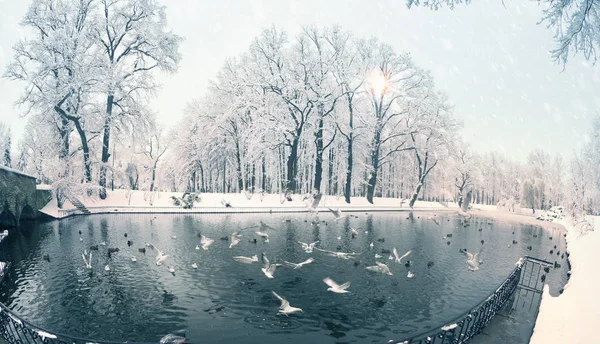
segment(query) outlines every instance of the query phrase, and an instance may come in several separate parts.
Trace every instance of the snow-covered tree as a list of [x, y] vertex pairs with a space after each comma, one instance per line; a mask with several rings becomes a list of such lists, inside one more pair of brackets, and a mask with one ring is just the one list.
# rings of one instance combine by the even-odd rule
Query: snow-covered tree
[[[99, 184], [105, 190], [108, 162], [110, 155], [111, 130], [115, 125], [147, 113], [143, 108], [144, 98], [158, 86], [154, 78], [155, 69], [173, 73], [177, 68], [180, 60], [179, 45], [182, 39], [166, 29], [166, 19], [165, 8], [155, 0], [100, 0], [94, 31], [94, 39], [102, 53], [100, 61], [102, 83], [98, 88], [105, 98], [105, 110], [103, 118], [102, 148]], [[100, 194], [103, 199], [107, 194], [103, 190]]]
[[[600, 1], [596, 0], [566, 0], [562, 1], [548, 0], [537, 0], [543, 11], [540, 23], [545, 23], [548, 28], [555, 30], [554, 38], [557, 46], [551, 51], [552, 57], [556, 62], [566, 63], [570, 55], [581, 53], [586, 59], [596, 61], [597, 57], [596, 50], [600, 45]], [[468, 4], [473, 0], [429, 0], [425, 1], [417, 0], [406, 0], [409, 8], [413, 6], [422, 6], [437, 10], [445, 6], [454, 9], [457, 5]]]
[[11, 150], [11, 133], [10, 126], [0, 121], [0, 151], [1, 157], [0, 162], [2, 166], [12, 167]]
[[418, 97], [419, 89], [432, 87], [431, 74], [415, 66], [409, 54], [398, 54], [388, 45], [379, 42], [375, 39], [369, 40], [361, 40], [359, 44], [359, 52], [360, 58], [367, 71], [365, 87], [371, 104], [370, 131], [371, 143], [369, 161], [367, 188], [367, 200], [372, 204], [380, 167], [391, 159], [394, 154], [412, 148], [406, 145], [412, 130], [407, 126], [406, 121], [408, 113], [403, 103], [414, 97]]

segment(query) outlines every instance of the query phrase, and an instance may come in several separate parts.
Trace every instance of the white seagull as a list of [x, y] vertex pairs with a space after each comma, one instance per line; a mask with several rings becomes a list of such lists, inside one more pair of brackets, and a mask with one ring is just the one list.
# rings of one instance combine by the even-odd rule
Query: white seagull
[[168, 270], [170, 273], [175, 273], [175, 268], [171, 266], [170, 267], [169, 265]]
[[151, 245], [158, 253], [156, 257], [155, 258], [155, 262], [157, 266], [160, 266], [169, 256], [164, 254], [161, 250], [157, 248], [153, 245]]
[[193, 264], [191, 265], [193, 269], [197, 269], [198, 267], [199, 266], [195, 263], [191, 263]]
[[288, 301], [276, 293], [276, 292], [272, 291], [273, 295], [278, 298], [281, 302], [280, 308], [278, 313], [280, 314], [284, 314], [286, 315], [298, 312], [303, 312], [302, 308], [292, 307], [289, 302], [290, 301]]
[[315, 245], [321, 241], [319, 241], [313, 242], [309, 244], [308, 243], [300, 242], [298, 240], [298, 243], [302, 245], [302, 249], [307, 253], [312, 253], [314, 248], [315, 248]]
[[91, 269], [92, 267], [91, 263], [92, 257], [92, 253], [90, 250], [89, 254], [89, 258], [86, 258], [87, 252], [88, 251], [84, 251], [84, 254], [83, 252], [82, 257], [86, 266], [87, 269]]
[[410, 271], [408, 271], [407, 278], [413, 278], [415, 274]]
[[394, 246], [393, 251], [393, 253], [395, 257], [395, 261], [398, 263], [401, 263], [401, 260], [406, 257], [411, 253], [411, 250], [410, 250], [403, 255], [404, 256], [399, 257], [398, 253], [396, 248]]
[[110, 271], [110, 269], [109, 265], [106, 265], [105, 267], [105, 271]]
[[348, 260], [346, 259], [351, 259], [355, 257], [360, 254], [352, 252], [353, 253], [337, 252], [315, 248], [316, 250], [324, 253], [327, 255], [338, 258]]
[[262, 238], [263, 238], [263, 239], [265, 243], [269, 242], [269, 235], [267, 233], [259, 231], [256, 231], [255, 233]]
[[351, 283], [347, 282], [341, 285], [339, 285], [329, 277], [327, 277], [322, 281], [330, 287], [326, 290], [336, 293], [349, 293], [348, 288], [349, 288]]
[[131, 259], [132, 262], [137, 262], [137, 258], [134, 256], [132, 256]]
[[314, 260], [313, 258], [310, 258], [300, 263], [292, 263], [287, 261], [283, 261], [284, 265], [291, 268], [295, 269], [299, 269], [303, 266], [311, 263], [315, 261]]
[[195, 250], [200, 250], [200, 249], [199, 245], [196, 245], [195, 248]]
[[208, 247], [215, 241], [212, 239], [208, 238], [203, 235], [201, 235], [201, 239], [200, 244], [201, 242], [202, 247], [204, 250], [208, 250]]
[[251, 264], [255, 262], [258, 262], [258, 258], [257, 255], [255, 255], [251, 257], [241, 256], [235, 256], [232, 258], [238, 262], [246, 264]]
[[273, 274], [278, 266], [281, 266], [281, 264], [271, 264], [268, 259], [264, 251], [261, 255], [262, 264], [263, 266], [261, 270], [265, 275], [266, 277], [271, 279], [274, 278]]
[[374, 266], [370, 266], [366, 267], [366, 269], [372, 271], [381, 273], [389, 275], [393, 275], [389, 269], [389, 268], [387, 265], [376, 261], [375, 263], [378, 264]]
[[240, 236], [238, 232], [236, 232], [231, 235], [231, 242], [229, 246], [229, 248], [231, 248], [237, 245], [240, 241], [241, 234]]
[[337, 221], [341, 219], [342, 217], [342, 213], [340, 209], [336, 209], [328, 208], [331, 213], [335, 216], [335, 221]]
[[479, 268], [479, 263], [478, 256], [479, 258], [479, 253], [473, 254], [469, 252], [465, 251], [464, 252], [464, 253], [467, 257], [467, 261], [466, 261], [469, 266], [469, 270], [472, 271], [477, 271]]
[[358, 232], [357, 230], [351, 227], [350, 226], [350, 230], [352, 234], [353, 239], [354, 238], [357, 237], [359, 233]]

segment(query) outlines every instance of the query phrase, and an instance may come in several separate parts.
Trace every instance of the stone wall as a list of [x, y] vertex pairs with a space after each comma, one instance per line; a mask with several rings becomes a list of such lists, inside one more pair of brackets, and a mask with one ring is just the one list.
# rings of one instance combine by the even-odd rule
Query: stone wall
[[2, 166], [0, 166], [0, 228], [8, 228], [17, 226], [21, 220], [35, 219], [38, 215], [39, 203], [36, 194], [36, 178], [23, 173], [19, 171]]

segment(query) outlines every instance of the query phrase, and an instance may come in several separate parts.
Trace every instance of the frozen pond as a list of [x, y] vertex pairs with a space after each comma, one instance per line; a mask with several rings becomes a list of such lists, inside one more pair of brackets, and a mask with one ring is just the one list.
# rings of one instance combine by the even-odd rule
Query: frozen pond
[[[383, 343], [436, 327], [468, 310], [495, 290], [511, 272], [520, 256], [528, 255], [560, 262], [565, 270], [564, 239], [560, 232], [549, 232], [538, 227], [472, 217], [467, 227], [453, 214], [438, 214], [433, 221], [428, 213], [408, 213], [357, 213], [336, 222], [328, 212], [313, 216], [307, 214], [203, 215], [95, 215], [33, 225], [6, 239], [2, 246], [2, 259], [12, 261], [12, 266], [0, 288], [0, 301], [27, 320], [52, 332], [101, 340], [155, 342], [166, 333], [187, 328], [190, 342], [225, 343], [247, 343], [249, 338], [258, 343], [295, 343], [318, 342]], [[284, 260], [297, 263], [312, 257], [314, 262], [296, 270], [284, 267], [278, 267], [272, 280], [261, 273], [261, 263], [241, 264], [231, 257], [259, 255], [265, 252], [273, 264]], [[341, 260], [319, 251], [306, 253], [298, 242], [321, 241], [316, 247], [326, 250], [361, 253], [355, 259]], [[260, 221], [269, 226], [263, 230], [271, 237], [268, 243], [254, 233], [259, 227], [242, 230], [241, 243], [229, 249], [230, 242], [219, 239], [243, 228], [259, 225]], [[292, 305], [305, 311], [288, 316], [278, 314], [280, 302], [272, 295], [272, 290], [289, 300]], [[351, 282], [348, 295], [328, 292], [322, 280], [329, 276], [338, 283]], [[462, 248], [479, 253], [483, 262], [477, 272], [469, 271], [465, 256], [458, 251]], [[379, 260], [389, 265], [392, 276], [369, 271], [366, 266], [375, 265], [375, 254], [383, 255]], [[565, 274], [556, 272], [547, 275], [552, 293], [557, 294]], [[146, 241], [170, 255], [161, 267], [155, 264], [156, 251], [145, 246]], [[94, 245], [99, 245], [92, 257], [92, 270], [87, 269], [80, 255]], [[194, 249], [200, 243], [199, 232], [216, 241], [206, 251]], [[410, 250], [411, 254], [399, 264], [387, 257], [395, 246], [401, 255]], [[119, 248], [119, 252], [108, 255], [108, 248]], [[350, 227], [360, 233], [353, 240]], [[413, 263], [410, 269], [403, 264], [408, 259]], [[174, 266], [175, 273], [168, 272], [168, 266]], [[413, 278], [406, 277], [409, 270], [415, 274]]]

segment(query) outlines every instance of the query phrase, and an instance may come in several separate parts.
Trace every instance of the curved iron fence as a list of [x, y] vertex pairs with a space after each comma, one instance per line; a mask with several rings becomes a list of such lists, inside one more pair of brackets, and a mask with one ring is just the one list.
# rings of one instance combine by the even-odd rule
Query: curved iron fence
[[[536, 292], [541, 292], [545, 279], [540, 277], [543, 266], [551, 266], [552, 263], [526, 256], [520, 259], [515, 268], [508, 277], [491, 295], [464, 314], [446, 323], [446, 325], [402, 340], [391, 340], [387, 343], [402, 344], [458, 344], [465, 343], [484, 329], [510, 298], [519, 287]], [[116, 342], [101, 341], [74, 337], [51, 332], [34, 325], [21, 318], [0, 302], [0, 336], [9, 344], [104, 344], [110, 344]], [[532, 277], [537, 273], [536, 278]]]
[[523, 288], [532, 292], [541, 293], [546, 279], [541, 277], [542, 266], [552, 266], [552, 263], [532, 257], [526, 256], [518, 261], [515, 268], [504, 282], [489, 296], [470, 310], [445, 324], [434, 329], [400, 340], [391, 340], [387, 343], [394, 344], [458, 344], [465, 343], [483, 330], [514, 294], [518, 288]]

